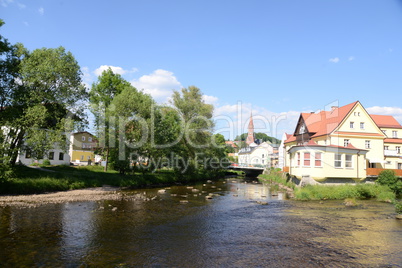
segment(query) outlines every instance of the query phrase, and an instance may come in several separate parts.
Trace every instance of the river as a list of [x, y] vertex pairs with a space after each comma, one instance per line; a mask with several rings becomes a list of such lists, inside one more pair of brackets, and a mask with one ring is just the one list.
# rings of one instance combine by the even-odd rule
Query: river
[[283, 194], [271, 192], [268, 186], [231, 178], [203, 184], [176, 186], [165, 189], [150, 189], [121, 192], [121, 198], [87, 201], [48, 203], [32, 206], [0, 206], [0, 267], [7, 267], [402, 267], [402, 221], [396, 220], [393, 205], [372, 201], [359, 201], [360, 205], [352, 208], [344, 206], [341, 201], [305, 202], [287, 200]]

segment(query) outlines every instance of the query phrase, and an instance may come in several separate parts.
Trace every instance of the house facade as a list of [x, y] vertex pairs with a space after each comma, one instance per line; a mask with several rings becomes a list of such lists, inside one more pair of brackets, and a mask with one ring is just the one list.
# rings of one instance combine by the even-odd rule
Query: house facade
[[239, 151], [238, 156], [239, 165], [242, 166], [268, 167], [271, 167], [272, 163], [272, 157], [274, 153], [274, 149], [272, 145], [267, 142], [261, 143], [263, 144], [258, 145], [254, 143], [250, 144], [250, 146], [245, 148], [243, 148]]
[[95, 161], [95, 156], [94, 152], [97, 145], [97, 141], [95, 137], [90, 133], [85, 131], [83, 132], [78, 132], [71, 134], [70, 143], [70, 148], [69, 152], [72, 163], [78, 165], [86, 165], [92, 162], [93, 164]]
[[331, 178], [340, 179], [344, 178], [360, 181], [365, 179], [369, 176], [377, 176], [382, 169], [395, 169], [397, 173], [401, 172], [402, 164], [400, 149], [402, 141], [397, 135], [402, 135], [402, 127], [392, 116], [370, 115], [359, 101], [340, 107], [332, 107], [331, 111], [323, 111], [316, 113], [301, 113], [293, 134], [286, 137], [283, 150], [283, 169], [293, 176], [299, 179], [305, 176], [309, 176], [317, 181], [324, 181]]
[[21, 163], [25, 165], [31, 165], [35, 163], [42, 164], [44, 159], [48, 159], [49, 160], [51, 165], [69, 165], [70, 163], [70, 157], [68, 153], [56, 147], [52, 149], [45, 153], [45, 155], [41, 156], [34, 156], [31, 151], [28, 149], [19, 153], [17, 160], [17, 163]]

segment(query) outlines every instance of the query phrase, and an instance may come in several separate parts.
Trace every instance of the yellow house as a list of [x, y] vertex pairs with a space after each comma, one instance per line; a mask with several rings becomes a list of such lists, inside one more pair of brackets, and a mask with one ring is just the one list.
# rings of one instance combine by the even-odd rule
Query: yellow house
[[95, 162], [95, 156], [94, 151], [96, 147], [97, 142], [95, 136], [88, 132], [78, 132], [71, 135], [70, 146], [70, 150], [69, 150], [71, 161], [75, 164], [79, 165], [93, 163]]
[[394, 133], [402, 130], [402, 126], [392, 117], [370, 115], [358, 101], [341, 107], [332, 107], [331, 111], [323, 111], [316, 113], [301, 113], [295, 131], [284, 143], [285, 152], [284, 161], [284, 170], [296, 178], [310, 177], [317, 181], [324, 181], [331, 178], [342, 179], [352, 179], [356, 181], [364, 180], [369, 176], [377, 176], [382, 169], [389, 168], [395, 169], [398, 175], [402, 176], [402, 161], [400, 151], [400, 144], [402, 147], [402, 140], [395, 136], [389, 138], [386, 132]]

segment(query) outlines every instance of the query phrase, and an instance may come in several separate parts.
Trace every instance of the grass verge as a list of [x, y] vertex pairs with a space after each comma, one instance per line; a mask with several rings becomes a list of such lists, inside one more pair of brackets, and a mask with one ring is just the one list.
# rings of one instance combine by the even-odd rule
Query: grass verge
[[376, 184], [359, 184], [355, 185], [339, 185], [335, 186], [317, 185], [309, 185], [302, 188], [297, 188], [295, 192], [295, 199], [300, 200], [341, 200], [350, 198], [361, 199], [366, 199], [375, 198], [379, 201], [388, 202], [392, 202], [395, 198], [395, 194], [387, 186]]
[[39, 169], [22, 166], [16, 166], [13, 173], [13, 176], [0, 184], [0, 194], [35, 194], [48, 192], [61, 191], [94, 187], [100, 187], [104, 185], [109, 185], [119, 187], [127, 187], [134, 188], [149, 187], [159, 185], [169, 185], [177, 183], [185, 183], [216, 178], [224, 176], [224, 172], [216, 171], [198, 171], [194, 174], [189, 175], [185, 174], [178, 174], [171, 170], [163, 170], [153, 173], [135, 173], [122, 175], [113, 170], [106, 172], [103, 171], [103, 167], [95, 166], [84, 166], [80, 167], [64, 166], [53, 166], [45, 168], [54, 172], [44, 171]]

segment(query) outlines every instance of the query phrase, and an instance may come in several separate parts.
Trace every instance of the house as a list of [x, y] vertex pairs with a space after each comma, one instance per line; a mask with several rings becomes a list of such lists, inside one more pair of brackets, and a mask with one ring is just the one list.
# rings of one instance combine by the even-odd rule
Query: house
[[271, 166], [272, 163], [271, 158], [274, 152], [274, 148], [270, 142], [265, 142], [259, 145], [258, 145], [254, 143], [251, 143], [249, 147], [243, 148], [239, 151], [238, 156], [239, 165], [242, 166], [268, 167], [272, 167]]
[[81, 132], [77, 132], [72, 134], [70, 140], [70, 148], [69, 152], [72, 163], [78, 165], [94, 163], [95, 161], [95, 156], [94, 152], [97, 145], [97, 141], [94, 135], [88, 132], [85, 131]]
[[342, 179], [352, 179], [356, 181], [364, 180], [369, 176], [377, 176], [382, 169], [395, 169], [398, 175], [402, 176], [402, 156], [400, 152], [402, 141], [398, 136], [402, 134], [402, 127], [392, 116], [370, 115], [358, 100], [350, 104], [340, 107], [332, 107], [331, 111], [322, 111], [315, 113], [301, 113], [294, 132], [284, 142], [284, 165], [283, 170], [288, 172], [291, 176], [301, 179], [306, 176], [318, 181], [324, 181], [331, 178]]
[[65, 150], [60, 149], [56, 146], [52, 149], [45, 153], [44, 155], [40, 156], [35, 156], [33, 155], [31, 150], [27, 149], [23, 151], [20, 152], [17, 159], [17, 163], [21, 163], [25, 165], [30, 165], [34, 163], [37, 163], [42, 164], [44, 159], [48, 159], [49, 160], [51, 165], [69, 165], [70, 163], [70, 158], [69, 154], [64, 151]]

